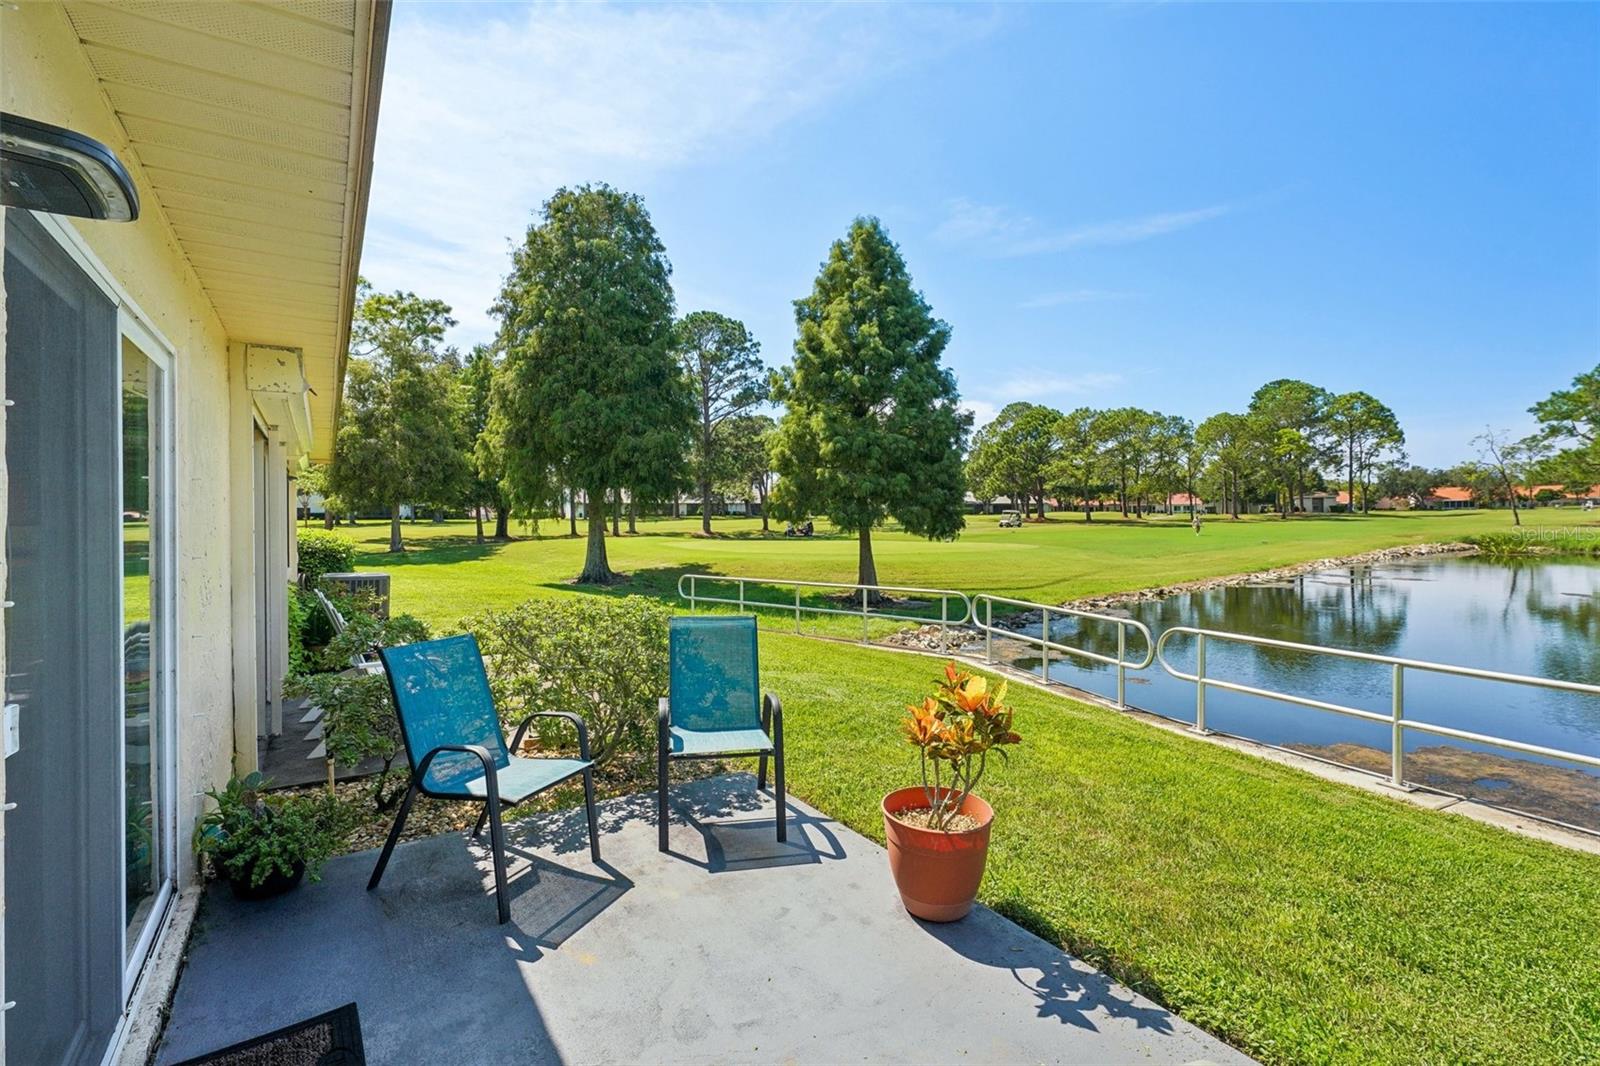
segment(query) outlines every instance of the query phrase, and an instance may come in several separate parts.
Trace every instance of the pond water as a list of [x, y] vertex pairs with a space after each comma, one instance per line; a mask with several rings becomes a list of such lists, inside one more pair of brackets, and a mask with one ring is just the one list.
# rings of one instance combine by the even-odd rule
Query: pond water
[[[1495, 561], [1469, 557], [1437, 557], [1317, 572], [1281, 581], [1208, 589], [1130, 605], [1125, 611], [1159, 635], [1171, 626], [1188, 625], [1303, 643], [1588, 683], [1600, 683], [1600, 562], [1576, 559]], [[1409, 731], [1406, 741], [1408, 780], [1581, 826], [1600, 829], [1600, 771]], [[1406, 716], [1426, 722], [1589, 755], [1600, 755], [1600, 697], [1411, 671], [1405, 677]], [[1388, 774], [1389, 726], [1213, 688], [1207, 691], [1207, 727]], [[1392, 703], [1390, 666], [1214, 641], [1207, 646], [1207, 676], [1388, 714]], [[1157, 664], [1128, 676], [1127, 701], [1138, 708], [1193, 723], [1194, 684], [1170, 677]], [[1050, 679], [1113, 698], [1115, 669], [1070, 657], [1052, 657]], [[1115, 656], [1115, 626], [1051, 617], [1052, 640]], [[1173, 637], [1166, 656], [1179, 670], [1194, 673], [1194, 638]], [[1039, 674], [1044, 666], [1035, 651], [1010, 660]], [[1130, 633], [1128, 658], [1138, 658], [1139, 637]]]

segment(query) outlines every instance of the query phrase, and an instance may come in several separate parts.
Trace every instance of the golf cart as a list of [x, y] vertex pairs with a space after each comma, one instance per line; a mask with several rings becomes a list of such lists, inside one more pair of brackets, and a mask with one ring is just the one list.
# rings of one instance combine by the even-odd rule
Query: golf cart
[[1001, 517], [998, 524], [1000, 528], [1022, 528], [1022, 517], [1020, 512], [1015, 510], [1006, 510], [1001, 512]]

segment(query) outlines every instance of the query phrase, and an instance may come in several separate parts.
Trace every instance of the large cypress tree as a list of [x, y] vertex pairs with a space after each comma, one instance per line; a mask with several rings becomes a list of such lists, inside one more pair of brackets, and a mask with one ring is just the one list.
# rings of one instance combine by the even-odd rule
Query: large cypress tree
[[844, 239], [834, 243], [809, 296], [795, 302], [797, 332], [794, 363], [774, 376], [772, 398], [787, 407], [772, 440], [773, 466], [779, 477], [772, 495], [774, 513], [792, 520], [823, 513], [841, 530], [857, 534], [859, 543], [858, 583], [878, 584], [871, 542], [871, 529], [891, 516], [911, 533], [934, 539], [953, 539], [964, 526], [965, 481], [961, 459], [971, 417], [959, 409], [956, 382], [940, 360], [951, 334], [914, 287], [899, 251], [875, 218], [858, 218]]
[[669, 263], [641, 199], [603, 184], [560, 190], [543, 206], [541, 220], [530, 227], [493, 311], [502, 319], [499, 344], [506, 356], [495, 381], [495, 426], [500, 439], [505, 481], [518, 505], [533, 510], [556, 507], [564, 486], [583, 488], [587, 498], [588, 546], [580, 583], [613, 583], [604, 541], [608, 502], [621, 488], [647, 500], [667, 497], [682, 483], [694, 416], [690, 389], [672, 349], [673, 299]]

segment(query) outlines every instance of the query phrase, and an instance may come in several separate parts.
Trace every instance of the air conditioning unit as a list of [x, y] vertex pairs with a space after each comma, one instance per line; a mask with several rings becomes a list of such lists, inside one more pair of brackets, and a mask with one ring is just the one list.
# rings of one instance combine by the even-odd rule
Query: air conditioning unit
[[390, 607], [390, 574], [378, 572], [339, 572], [322, 574], [322, 580], [348, 595], [374, 599], [377, 605], [379, 617], [388, 619]]

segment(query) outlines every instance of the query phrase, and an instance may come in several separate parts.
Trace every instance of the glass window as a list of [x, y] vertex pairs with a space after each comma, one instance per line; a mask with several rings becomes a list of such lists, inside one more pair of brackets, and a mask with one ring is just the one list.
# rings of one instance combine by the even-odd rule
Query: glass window
[[166, 878], [166, 827], [164, 707], [166, 679], [161, 668], [166, 636], [163, 553], [166, 540], [162, 452], [161, 369], [127, 339], [123, 340], [122, 405], [122, 528], [125, 841], [124, 856], [128, 952], [133, 952]]

